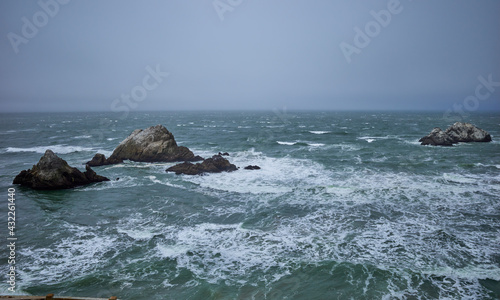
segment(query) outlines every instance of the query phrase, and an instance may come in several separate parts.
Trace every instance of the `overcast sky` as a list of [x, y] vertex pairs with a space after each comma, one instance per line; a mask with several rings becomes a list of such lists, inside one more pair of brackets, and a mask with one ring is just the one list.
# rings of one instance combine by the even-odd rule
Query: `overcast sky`
[[470, 111], [500, 109], [500, 1], [426, 0], [337, 1], [333, 0], [162, 0], [155, 1], [92, 0], [1, 0], [0, 5], [0, 111], [87, 111], [217, 109], [255, 109], [266, 110], [275, 108], [329, 110], [448, 109], [461, 105]]

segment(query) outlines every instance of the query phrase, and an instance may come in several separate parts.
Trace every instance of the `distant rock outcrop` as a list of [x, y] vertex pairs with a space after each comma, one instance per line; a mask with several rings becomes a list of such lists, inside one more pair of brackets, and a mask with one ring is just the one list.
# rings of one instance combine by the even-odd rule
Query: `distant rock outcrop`
[[185, 161], [199, 161], [204, 159], [199, 156], [195, 156], [187, 147], [182, 146], [178, 146], [172, 133], [167, 130], [163, 125], [156, 125], [143, 130], [139, 129], [135, 130], [124, 140], [116, 148], [107, 160], [103, 154], [98, 153], [94, 157], [88, 164], [92, 166], [97, 166], [121, 163], [125, 160], [130, 160], [138, 162], [162, 162]]
[[67, 162], [59, 157], [50, 150], [46, 150], [44, 155], [32, 169], [21, 171], [15, 178], [13, 182], [14, 184], [18, 184], [32, 188], [42, 190], [65, 189], [71, 188], [96, 182], [109, 181], [108, 178], [98, 175], [86, 164], [86, 172], [81, 172], [76, 168], [69, 166]]
[[444, 131], [439, 128], [434, 128], [430, 134], [420, 139], [421, 145], [448, 146], [461, 142], [489, 142], [492, 140], [489, 133], [469, 123], [457, 122]]
[[205, 173], [219, 173], [224, 171], [229, 172], [237, 170], [237, 167], [226, 159], [221, 156], [223, 155], [215, 155], [210, 158], [206, 159], [201, 163], [197, 163], [195, 164], [188, 162], [181, 163], [166, 169], [166, 172], [174, 172], [178, 174], [197, 175]]

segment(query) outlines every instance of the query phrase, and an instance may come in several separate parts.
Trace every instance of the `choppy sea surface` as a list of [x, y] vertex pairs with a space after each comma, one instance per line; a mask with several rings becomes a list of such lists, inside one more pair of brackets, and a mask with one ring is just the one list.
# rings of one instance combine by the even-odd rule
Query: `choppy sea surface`
[[[443, 119], [443, 113], [415, 112], [270, 112], [135, 112], [122, 119], [112, 113], [54, 113], [2, 114], [0, 121], [0, 189], [4, 204], [0, 203], [1, 237], [7, 245], [7, 194], [10, 187], [16, 188], [16, 290], [18, 294], [106, 297], [115, 295], [123, 299], [500, 299], [500, 119], [498, 114], [475, 114], [466, 120], [490, 132], [494, 142], [461, 144], [451, 147], [419, 146], [418, 139], [437, 127], [446, 128], [456, 120]], [[172, 163], [140, 163], [127, 161], [118, 165], [95, 167], [97, 173], [113, 180], [61, 191], [36, 191], [11, 184], [15, 175], [36, 163], [48, 148], [72, 165], [80, 168], [98, 152], [110, 155], [115, 147], [135, 129], [147, 127], [161, 123], [173, 133], [179, 145], [187, 146], [197, 155], [208, 157], [219, 152], [229, 152], [229, 160], [241, 169], [234, 172], [200, 176], [178, 175], [164, 172]], [[0, 294], [7, 294], [8, 248], [2, 247], [0, 261]], [[261, 170], [243, 170], [246, 165], [259, 165]]]

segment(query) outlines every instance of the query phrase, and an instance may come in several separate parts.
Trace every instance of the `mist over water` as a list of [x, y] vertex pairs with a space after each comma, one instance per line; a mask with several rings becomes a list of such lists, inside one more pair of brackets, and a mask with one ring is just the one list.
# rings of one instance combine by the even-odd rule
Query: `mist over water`
[[[110, 155], [115, 147], [135, 129], [161, 124], [174, 134], [178, 144], [189, 148], [197, 155], [208, 157], [219, 152], [229, 152], [229, 160], [241, 169], [235, 172], [198, 176], [178, 175], [164, 172], [172, 163], [140, 163], [127, 161], [117, 165], [95, 167], [94, 171], [113, 180], [64, 191], [36, 191], [16, 186], [18, 253], [18, 287], [23, 293], [102, 297], [116, 295], [121, 299], [492, 299], [500, 297], [500, 127], [497, 114], [477, 114], [466, 120], [491, 133], [492, 143], [459, 144], [453, 147], [419, 146], [418, 139], [437, 127], [445, 128], [452, 124], [439, 113], [367, 112], [166, 112], [132, 113], [123, 121], [111, 113], [29, 114], [2, 114], [0, 160], [3, 167], [0, 179], [1, 190], [6, 191], [17, 173], [36, 164], [46, 149], [51, 149], [72, 166], [80, 168], [98, 152]], [[261, 170], [243, 170], [246, 165], [259, 165]], [[0, 282], [0, 295], [7, 292], [6, 282]], [[8, 265], [4, 255], [0, 260], [3, 269]], [[0, 213], [6, 215], [7, 208], [1, 205]]]

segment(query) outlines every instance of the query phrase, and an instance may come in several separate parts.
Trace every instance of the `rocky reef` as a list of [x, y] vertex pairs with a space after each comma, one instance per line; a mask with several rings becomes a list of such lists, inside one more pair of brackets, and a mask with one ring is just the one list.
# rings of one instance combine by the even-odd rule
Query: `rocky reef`
[[261, 169], [259, 166], [255, 165], [249, 165], [243, 168], [246, 170], [257, 170]]
[[202, 163], [198, 163], [194, 164], [189, 162], [185, 162], [180, 164], [175, 165], [167, 169], [166, 168], [166, 172], [175, 172], [176, 174], [199, 175], [205, 173], [214, 173], [229, 172], [237, 170], [237, 167], [226, 159], [222, 157], [223, 156], [219, 154], [211, 157], [212, 158], [205, 159]]
[[118, 145], [109, 158], [106, 158], [103, 154], [97, 153], [87, 164], [91, 166], [97, 166], [121, 163], [125, 160], [130, 160], [138, 162], [163, 162], [186, 161], [199, 161], [204, 159], [199, 156], [195, 156], [187, 147], [182, 146], [178, 146], [172, 133], [167, 130], [163, 125], [156, 125], [143, 130], [143, 129], [134, 130], [129, 136]]
[[447, 146], [451, 146], [454, 144], [462, 142], [489, 142], [492, 140], [489, 133], [469, 123], [461, 122], [456, 122], [451, 126], [444, 131], [439, 128], [434, 128], [430, 133], [430, 134], [420, 139], [421, 145]]
[[109, 181], [108, 178], [98, 175], [86, 164], [86, 171], [82, 172], [76, 168], [69, 166], [67, 162], [59, 157], [51, 150], [46, 150], [45, 154], [41, 158], [37, 164], [30, 169], [21, 171], [14, 179], [13, 184], [18, 184], [39, 190], [43, 190], [66, 189], [84, 185], [96, 182]]

